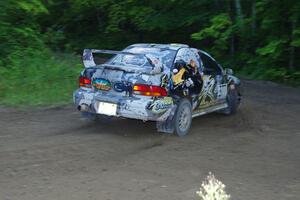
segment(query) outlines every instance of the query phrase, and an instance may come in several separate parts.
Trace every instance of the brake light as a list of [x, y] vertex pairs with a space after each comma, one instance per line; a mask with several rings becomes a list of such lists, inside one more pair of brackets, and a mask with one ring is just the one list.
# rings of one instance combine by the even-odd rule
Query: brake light
[[81, 76], [79, 78], [79, 86], [82, 87], [91, 87], [91, 80], [85, 77]]
[[165, 88], [159, 86], [155, 86], [147, 85], [137, 84], [139, 85], [134, 85], [133, 88], [133, 93], [135, 94], [147, 96], [167, 96], [167, 90], [166, 92]]

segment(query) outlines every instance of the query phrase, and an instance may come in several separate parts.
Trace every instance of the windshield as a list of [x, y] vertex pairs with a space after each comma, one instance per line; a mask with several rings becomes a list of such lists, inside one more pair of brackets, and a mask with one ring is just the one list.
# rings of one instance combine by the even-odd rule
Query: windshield
[[132, 65], [142, 67], [153, 67], [153, 63], [155, 63], [155, 60], [159, 60], [163, 66], [163, 67], [167, 67], [170, 68], [174, 59], [176, 52], [177, 51], [166, 49], [164, 49], [152, 47], [129, 47], [124, 50], [126, 52], [132, 53], [136, 53], [138, 55], [123, 54], [119, 54], [114, 57], [107, 62], [107, 64], [114, 65]]

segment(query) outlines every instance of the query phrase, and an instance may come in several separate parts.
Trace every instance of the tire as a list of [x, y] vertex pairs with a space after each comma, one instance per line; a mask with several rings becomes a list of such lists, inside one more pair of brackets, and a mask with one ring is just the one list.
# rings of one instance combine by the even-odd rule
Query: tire
[[177, 109], [175, 113], [174, 120], [174, 126], [176, 135], [180, 137], [187, 135], [187, 134], [189, 131], [191, 125], [192, 119], [192, 107], [190, 101], [186, 99], [182, 99], [179, 103]]
[[224, 114], [229, 115], [235, 114], [237, 111], [237, 110], [239, 103], [239, 99], [238, 92], [235, 86], [232, 90], [229, 86], [229, 89], [226, 99], [228, 106], [224, 111]]

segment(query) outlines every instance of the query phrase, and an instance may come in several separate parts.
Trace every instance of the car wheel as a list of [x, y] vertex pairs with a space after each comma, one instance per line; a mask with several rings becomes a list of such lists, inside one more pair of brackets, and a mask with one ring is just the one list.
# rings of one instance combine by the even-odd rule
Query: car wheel
[[226, 99], [228, 106], [224, 111], [224, 114], [231, 115], [231, 114], [235, 114], [237, 110], [239, 103], [238, 91], [237, 91], [236, 87], [232, 88], [233, 87], [229, 87], [229, 89]]
[[186, 99], [184, 99], [179, 102], [177, 109], [175, 113], [174, 120], [175, 133], [179, 136], [181, 137], [186, 135], [188, 132], [190, 128], [192, 120], [192, 109], [190, 101]]

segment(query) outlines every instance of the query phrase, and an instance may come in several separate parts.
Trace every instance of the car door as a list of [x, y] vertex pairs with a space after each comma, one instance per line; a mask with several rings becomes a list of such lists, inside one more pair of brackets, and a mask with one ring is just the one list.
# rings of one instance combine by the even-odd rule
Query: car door
[[202, 77], [203, 81], [202, 88], [199, 99], [200, 101], [200, 108], [201, 108], [213, 105], [224, 102], [226, 98], [227, 88], [227, 84], [224, 83], [223, 75], [223, 71], [221, 67], [219, 65], [210, 55], [205, 52], [199, 50], [199, 54], [201, 59], [203, 71], [203, 75]]

